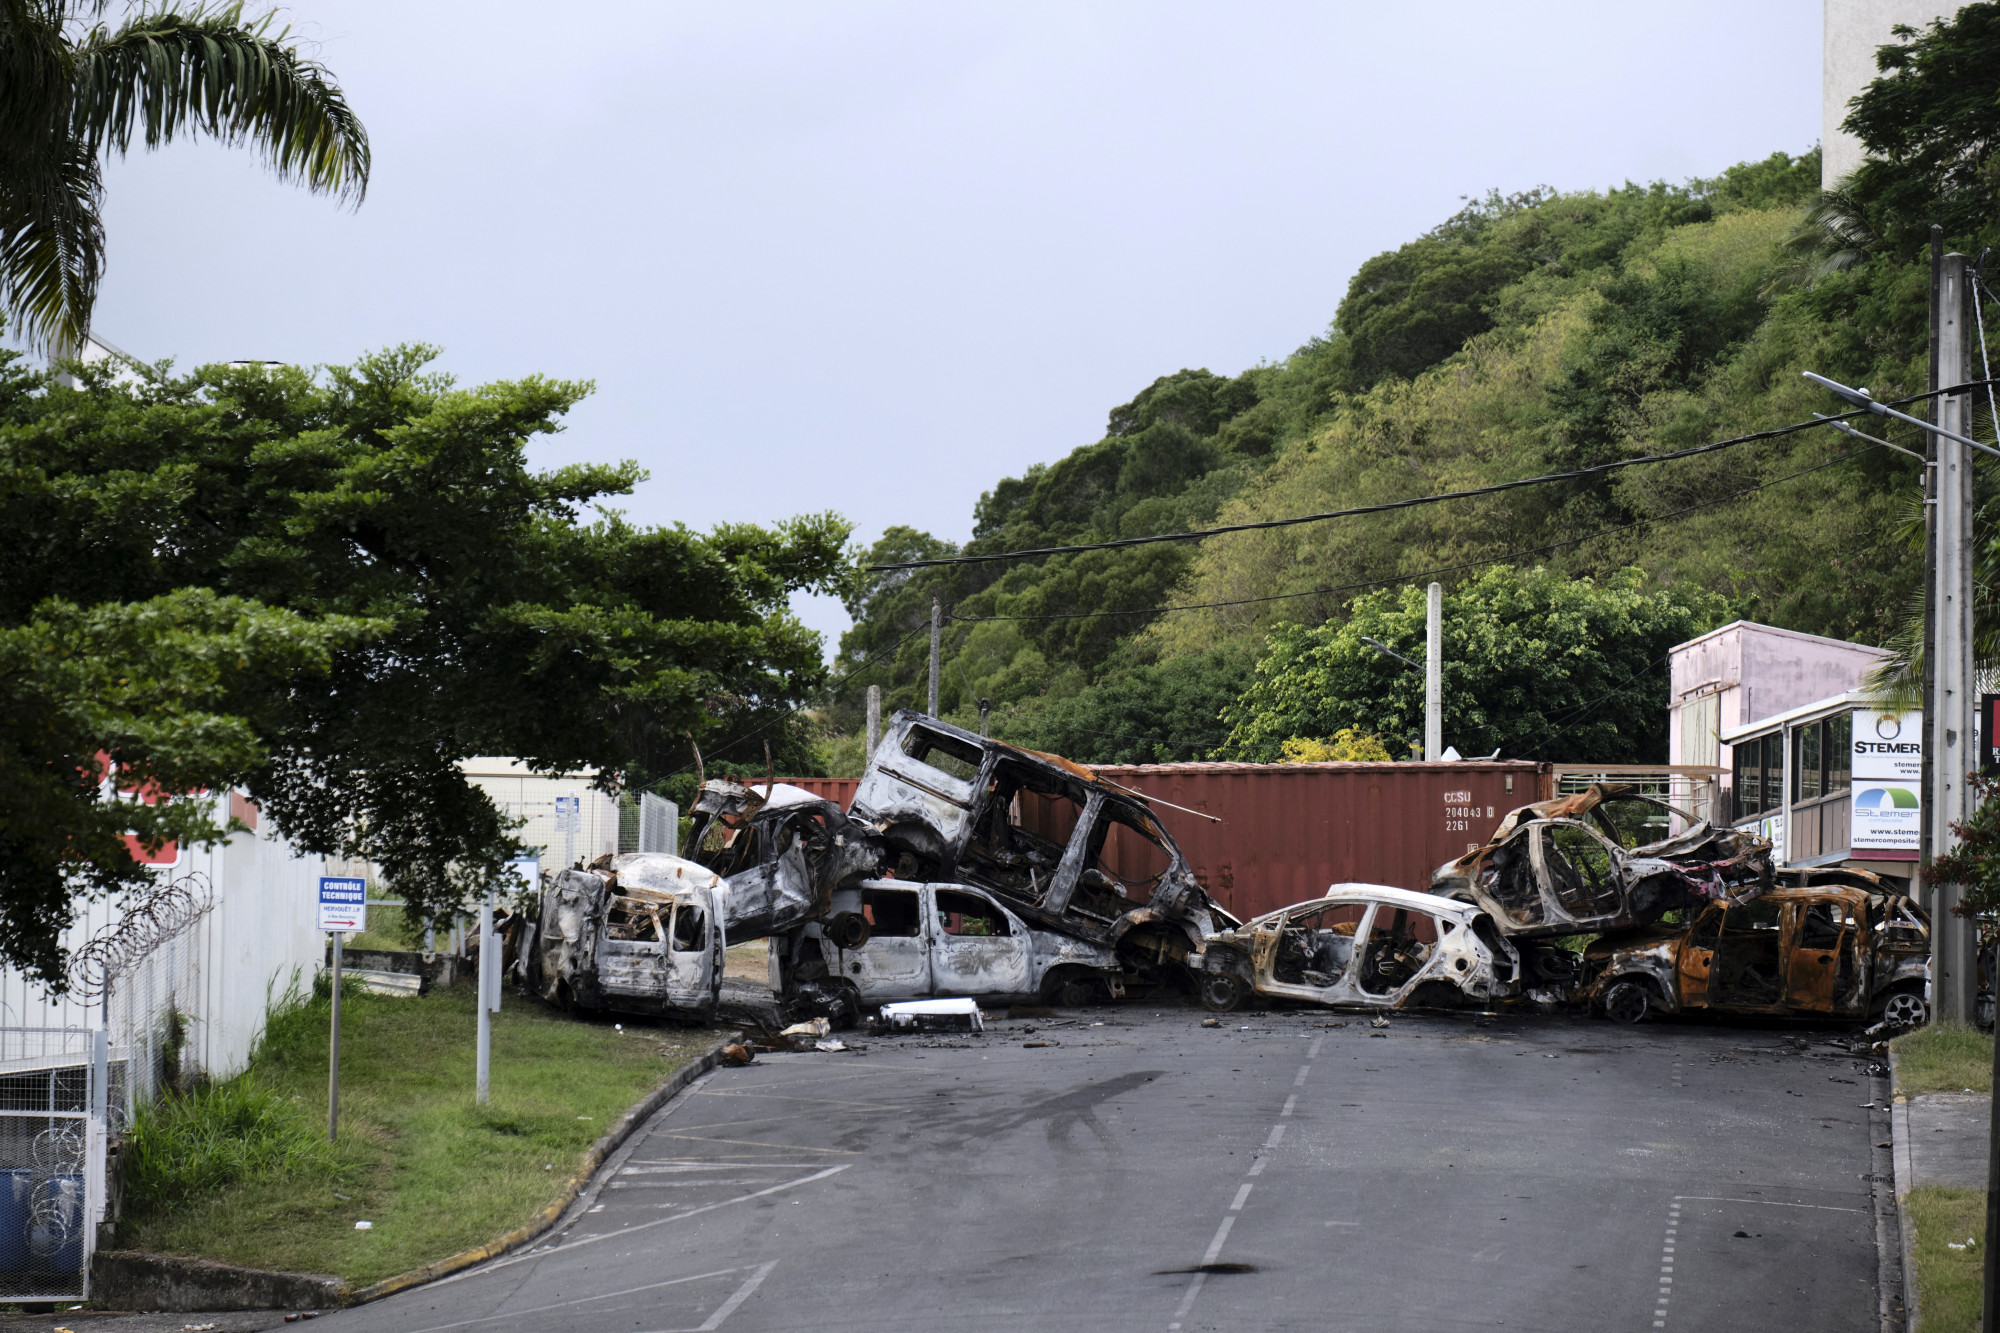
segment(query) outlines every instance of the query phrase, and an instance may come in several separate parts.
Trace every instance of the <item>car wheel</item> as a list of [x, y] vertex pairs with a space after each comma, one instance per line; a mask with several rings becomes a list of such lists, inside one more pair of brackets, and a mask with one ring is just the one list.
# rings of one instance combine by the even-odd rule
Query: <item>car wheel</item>
[[1212, 973], [1204, 975], [1200, 984], [1200, 997], [1203, 1007], [1211, 1012], [1224, 1013], [1236, 1010], [1245, 998], [1246, 988], [1238, 977], [1227, 973]]
[[1056, 990], [1054, 998], [1056, 1004], [1061, 1007], [1079, 1007], [1089, 1004], [1094, 997], [1094, 989], [1087, 981], [1076, 977], [1071, 977], [1063, 982]]
[[1611, 1021], [1622, 1024], [1636, 1024], [1648, 1017], [1654, 1006], [1650, 987], [1643, 982], [1633, 979], [1622, 979], [1613, 983], [1602, 999], [1602, 1012]]
[[826, 924], [826, 932], [840, 950], [852, 950], [862, 948], [872, 936], [871, 924], [861, 913], [839, 913]]
[[1907, 1030], [1921, 1027], [1929, 1021], [1929, 1008], [1920, 994], [1912, 990], [1898, 990], [1892, 992], [1882, 1001], [1878, 1011], [1880, 1022], [1894, 1030]]

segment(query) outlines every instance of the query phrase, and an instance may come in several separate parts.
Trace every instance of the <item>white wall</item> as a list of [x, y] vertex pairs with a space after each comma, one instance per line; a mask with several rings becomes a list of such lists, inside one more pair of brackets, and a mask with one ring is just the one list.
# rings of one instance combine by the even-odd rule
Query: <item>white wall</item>
[[[557, 775], [535, 774], [517, 760], [503, 757], [478, 757], [461, 761], [461, 767], [470, 781], [484, 790], [504, 813], [527, 821], [514, 835], [539, 853], [544, 869], [580, 859], [586, 864], [601, 855], [618, 851], [619, 813], [616, 797], [591, 788], [596, 770], [585, 770]], [[560, 796], [579, 798], [582, 827], [571, 836], [555, 829], [555, 799]]]
[[[324, 957], [326, 937], [315, 929], [317, 881], [325, 866], [321, 858], [299, 856], [247, 802], [236, 796], [231, 802], [238, 815], [259, 825], [207, 850], [179, 849], [176, 859], [155, 868], [162, 881], [198, 872], [212, 885], [212, 907], [197, 925], [154, 956], [149, 965], [114, 989], [113, 1019], [119, 1019], [124, 1002], [146, 1006], [171, 1002], [191, 1019], [184, 1058], [221, 1077], [242, 1069], [261, 1030], [269, 1002], [283, 994], [295, 973], [307, 990]], [[12, 968], [0, 970], [0, 1026], [94, 1028], [103, 1022], [103, 1005], [51, 997], [41, 985]], [[72, 950], [118, 922], [122, 913], [107, 903], [85, 904], [63, 941]]]
[[1847, 103], [1879, 74], [1875, 64], [1875, 49], [1894, 40], [1891, 30], [1900, 23], [1915, 28], [1956, 12], [1958, 5], [1942, 6], [1935, 0], [1825, 0], [1823, 29], [1822, 128], [1823, 165], [1822, 185], [1825, 189], [1858, 166], [1864, 153], [1858, 140], [1841, 132], [1839, 127], [1849, 113]]

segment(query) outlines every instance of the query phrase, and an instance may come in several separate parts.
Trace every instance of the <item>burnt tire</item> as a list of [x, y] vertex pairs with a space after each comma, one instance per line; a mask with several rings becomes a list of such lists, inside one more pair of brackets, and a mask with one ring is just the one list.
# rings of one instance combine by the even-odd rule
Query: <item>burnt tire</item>
[[1930, 1019], [1929, 1007], [1919, 990], [1912, 988], [1903, 988], [1890, 991], [1876, 1005], [1877, 1021], [1896, 1031], [1908, 1031], [1925, 1025]]
[[1247, 996], [1247, 989], [1239, 978], [1230, 973], [1208, 973], [1201, 977], [1199, 983], [1199, 997], [1203, 1007], [1211, 1012], [1220, 1013], [1232, 1012], [1241, 1006]]
[[861, 913], [839, 913], [826, 923], [825, 932], [840, 950], [859, 949], [867, 943], [872, 933], [871, 923]]
[[1651, 1015], [1656, 1007], [1653, 989], [1647, 982], [1634, 978], [1620, 978], [1608, 987], [1600, 1003], [1600, 1011], [1608, 1020], [1622, 1024], [1635, 1024], [1643, 1021]]

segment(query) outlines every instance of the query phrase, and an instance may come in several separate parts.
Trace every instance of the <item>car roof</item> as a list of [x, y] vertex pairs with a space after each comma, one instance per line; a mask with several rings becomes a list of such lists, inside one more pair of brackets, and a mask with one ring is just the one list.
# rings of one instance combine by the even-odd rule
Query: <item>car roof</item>
[[1305, 901], [1262, 914], [1252, 920], [1263, 920], [1272, 916], [1360, 899], [1385, 902], [1397, 906], [1464, 921], [1481, 911], [1477, 907], [1436, 895], [1383, 885], [1357, 882], [1345, 882], [1332, 885], [1320, 898]]

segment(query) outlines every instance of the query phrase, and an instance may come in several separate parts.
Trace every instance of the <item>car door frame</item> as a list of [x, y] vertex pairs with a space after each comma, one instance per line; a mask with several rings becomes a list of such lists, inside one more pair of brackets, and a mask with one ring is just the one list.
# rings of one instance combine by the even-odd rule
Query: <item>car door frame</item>
[[[922, 910], [926, 929], [930, 934], [928, 950], [929, 966], [928, 995], [1009, 995], [1035, 994], [1039, 983], [1034, 957], [1036, 950], [1028, 925], [993, 894], [975, 885], [953, 882], [926, 883], [922, 887]], [[979, 900], [998, 913], [1008, 924], [1008, 939], [1019, 961], [1020, 988], [1014, 989], [964, 989], [951, 987], [941, 975], [945, 960], [957, 949], [960, 941], [982, 941], [996, 937], [956, 936], [943, 930], [937, 896], [941, 892], [961, 893]]]

